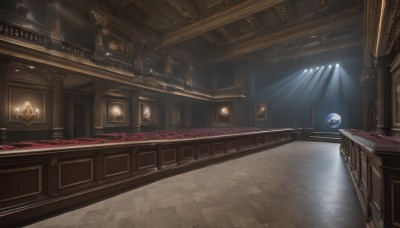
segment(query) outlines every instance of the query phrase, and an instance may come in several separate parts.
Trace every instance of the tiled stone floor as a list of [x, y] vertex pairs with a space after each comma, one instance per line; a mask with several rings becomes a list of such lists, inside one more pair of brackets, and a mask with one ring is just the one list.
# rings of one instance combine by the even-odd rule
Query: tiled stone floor
[[184, 227], [275, 227], [279, 228], [290, 227], [347, 227], [352, 228], [365, 227], [364, 218], [347, 170], [339, 155], [339, 144], [331, 143], [295, 141], [289, 144], [240, 158], [171, 177], [70, 212], [53, 217], [28, 226], [33, 227], [134, 227], [142, 228], [149, 227], [169, 227], [173, 228]]

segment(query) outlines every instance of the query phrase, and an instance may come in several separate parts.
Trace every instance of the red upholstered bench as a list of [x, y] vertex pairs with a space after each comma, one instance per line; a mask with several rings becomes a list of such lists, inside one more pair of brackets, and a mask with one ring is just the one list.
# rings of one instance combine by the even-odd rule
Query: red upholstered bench
[[14, 146], [4, 145], [0, 145], [0, 150], [9, 150], [16, 149], [16, 147]]
[[32, 142], [19, 142], [17, 143], [13, 143], [12, 146], [14, 146], [18, 148], [30, 147], [34, 147], [45, 146], [45, 144], [43, 144]]

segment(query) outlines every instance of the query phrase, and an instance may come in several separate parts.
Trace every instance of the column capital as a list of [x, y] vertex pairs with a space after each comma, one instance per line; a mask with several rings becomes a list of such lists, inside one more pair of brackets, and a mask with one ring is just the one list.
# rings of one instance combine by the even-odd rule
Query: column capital
[[63, 82], [65, 78], [67, 75], [67, 74], [63, 72], [52, 71], [50, 72], [53, 78], [53, 81], [56, 82]]
[[108, 19], [104, 16], [98, 13], [93, 10], [91, 10], [90, 13], [90, 17], [92, 21], [95, 25], [102, 25], [100, 26], [105, 27], [108, 21]]
[[390, 67], [391, 59], [392, 61], [392, 56], [390, 55], [385, 55], [387, 56], [371, 57], [372, 67], [376, 69], [377, 68], [381, 68]]

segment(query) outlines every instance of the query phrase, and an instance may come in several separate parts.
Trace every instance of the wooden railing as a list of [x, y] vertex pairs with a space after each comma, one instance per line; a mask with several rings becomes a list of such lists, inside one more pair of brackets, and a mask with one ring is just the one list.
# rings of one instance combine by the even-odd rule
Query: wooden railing
[[61, 46], [64, 52], [75, 57], [81, 58], [87, 60], [93, 60], [94, 56], [94, 52], [89, 50], [73, 45], [66, 42], [62, 41]]
[[108, 66], [110, 66], [116, 70], [124, 71], [125, 72], [134, 73], [135, 68], [134, 65], [122, 62], [123, 61], [114, 60], [116, 59], [107, 58], [107, 62]]
[[0, 22], [0, 36], [4, 36], [19, 40], [47, 48], [49, 45], [49, 36], [45, 34], [40, 33], [24, 28], [25, 27], [15, 25], [1, 21]]
[[52, 214], [79, 205], [160, 179], [214, 163], [219, 162], [293, 141], [293, 129], [276, 129], [276, 130], [245, 133], [169, 140], [152, 140], [139, 142], [131, 141], [55, 147], [28, 150], [4, 151], [0, 154], [0, 208], [0, 227], [17, 227], [28, 221]]
[[345, 161], [358, 196], [363, 211], [367, 222], [367, 227], [375, 228], [386, 227], [400, 227], [400, 168], [400, 141], [394, 138], [372, 134], [368, 132], [341, 129], [341, 142], [340, 151], [342, 156]]

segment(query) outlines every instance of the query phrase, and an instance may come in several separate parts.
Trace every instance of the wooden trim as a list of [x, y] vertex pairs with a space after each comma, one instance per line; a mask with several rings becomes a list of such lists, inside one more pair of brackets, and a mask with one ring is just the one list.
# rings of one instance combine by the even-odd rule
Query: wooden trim
[[[130, 154], [128, 153], [124, 154], [121, 154], [109, 156], [105, 156], [104, 159], [104, 177], [110, 177], [120, 175], [125, 173], [129, 173], [130, 169]], [[127, 157], [126, 160], [127, 165], [126, 163], [127, 170], [126, 171], [116, 172], [118, 173], [108, 174], [106, 173], [107, 167], [106, 163], [107, 159], [117, 158], [118, 157]]]
[[[21, 168], [17, 168], [11, 169], [0, 170], [0, 174], [4, 173], [19, 172], [29, 170], [37, 170], [38, 172], [38, 183], [37, 181], [38, 187], [38, 191], [22, 195], [0, 200], [0, 203], [13, 200], [22, 198], [42, 193], [42, 181], [43, 183], [42, 176], [42, 166], [38, 165], [37, 166], [33, 166]], [[8, 184], [6, 183], [1, 183], [4, 184]]]
[[[78, 185], [89, 182], [94, 181], [94, 168], [93, 164], [94, 164], [93, 158], [89, 158], [85, 159], [81, 159], [69, 161], [65, 161], [58, 163], [58, 187], [59, 189], [63, 189], [69, 187]], [[90, 161], [90, 167], [91, 169], [90, 174], [90, 178], [86, 180], [81, 181], [70, 184], [64, 185], [62, 187], [61, 182], [61, 166], [65, 164], [71, 164], [83, 162], [88, 162], [86, 161]]]

